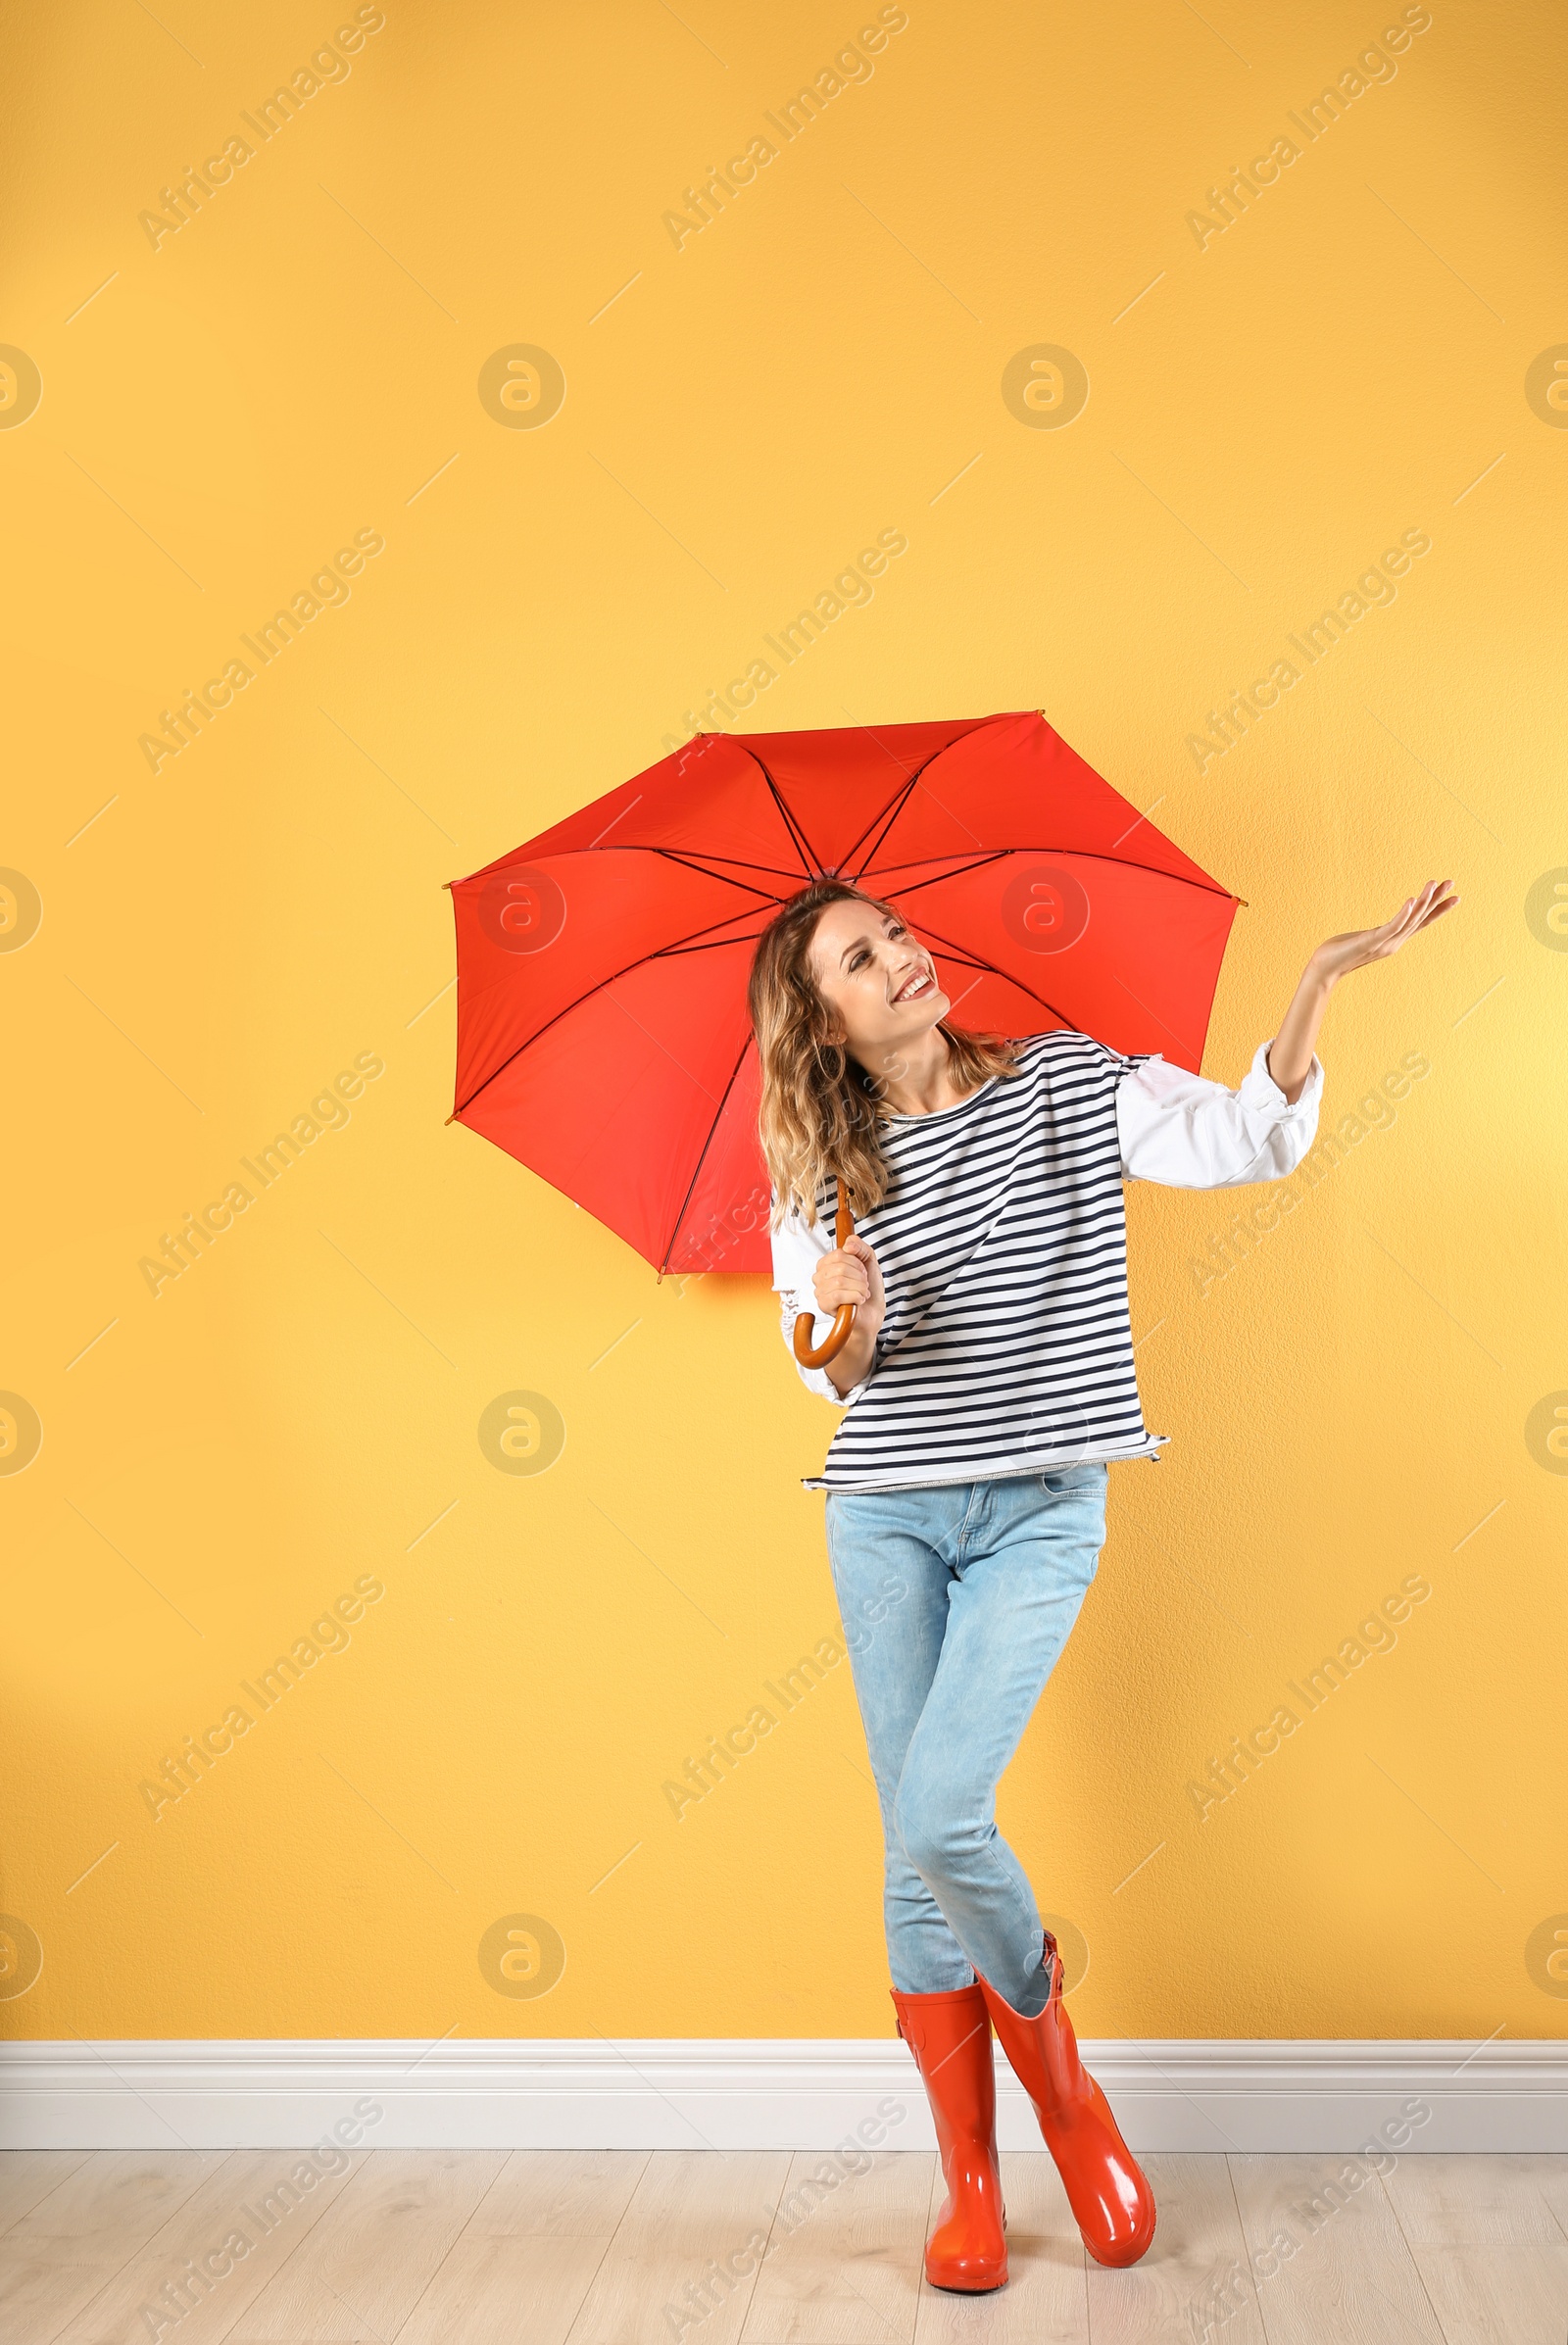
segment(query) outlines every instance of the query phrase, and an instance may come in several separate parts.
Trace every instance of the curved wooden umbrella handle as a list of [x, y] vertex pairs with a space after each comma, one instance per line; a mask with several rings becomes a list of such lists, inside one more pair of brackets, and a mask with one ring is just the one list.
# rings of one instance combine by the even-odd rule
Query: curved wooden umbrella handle
[[[824, 1366], [835, 1357], [847, 1342], [855, 1324], [857, 1305], [846, 1302], [837, 1309], [831, 1329], [820, 1346], [812, 1347], [811, 1334], [815, 1313], [808, 1310], [798, 1315], [795, 1325], [793, 1343], [794, 1356], [801, 1365], [813, 1369]], [[854, 1231], [853, 1217], [841, 1182], [835, 1229], [836, 1246], [841, 1250]]]

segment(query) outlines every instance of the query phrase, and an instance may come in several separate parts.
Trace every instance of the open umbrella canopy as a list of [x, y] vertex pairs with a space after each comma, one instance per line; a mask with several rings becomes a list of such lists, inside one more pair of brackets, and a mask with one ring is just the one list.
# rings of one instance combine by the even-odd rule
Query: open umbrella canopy
[[1203, 873], [1032, 710], [951, 721], [699, 739], [452, 887], [457, 935], [458, 1045], [455, 1114], [611, 1227], [660, 1271], [767, 1271], [769, 1185], [757, 1134], [758, 1066], [745, 995], [756, 940], [779, 907], [818, 875], [837, 875], [893, 904], [932, 954], [956, 1026], [1019, 1037], [1071, 1026], [1122, 1051], [1156, 1052], [1197, 1073], [1226, 941], [1240, 900]]

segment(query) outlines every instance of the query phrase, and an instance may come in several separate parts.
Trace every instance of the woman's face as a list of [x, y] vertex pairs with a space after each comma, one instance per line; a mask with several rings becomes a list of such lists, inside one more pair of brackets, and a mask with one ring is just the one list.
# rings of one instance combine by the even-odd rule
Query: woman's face
[[950, 999], [939, 987], [932, 957], [896, 914], [858, 901], [840, 901], [824, 908], [813, 933], [808, 958], [818, 990], [834, 1013], [848, 1051], [872, 1075], [896, 1075], [908, 1046], [918, 1046], [951, 1008]]

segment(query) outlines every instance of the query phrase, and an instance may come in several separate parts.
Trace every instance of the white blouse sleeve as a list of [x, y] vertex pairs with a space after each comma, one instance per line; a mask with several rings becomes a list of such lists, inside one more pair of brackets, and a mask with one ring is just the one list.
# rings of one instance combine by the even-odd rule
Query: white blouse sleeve
[[1130, 1069], [1117, 1084], [1115, 1099], [1123, 1176], [1176, 1187], [1207, 1189], [1282, 1179], [1292, 1173], [1314, 1143], [1325, 1071], [1315, 1054], [1298, 1099], [1292, 1105], [1266, 1068], [1271, 1039], [1258, 1047], [1248, 1074], [1235, 1090], [1168, 1064], [1158, 1054]]
[[833, 1314], [818, 1313], [811, 1280], [816, 1262], [835, 1247], [834, 1224], [819, 1213], [816, 1223], [808, 1227], [794, 1208], [771, 1234], [774, 1290], [780, 1295], [780, 1324], [783, 1339], [797, 1372], [808, 1390], [839, 1407], [849, 1406], [865, 1391], [869, 1376], [842, 1394], [823, 1368], [808, 1369], [794, 1358], [794, 1320], [807, 1309], [813, 1313], [812, 1345], [821, 1344], [831, 1327]]

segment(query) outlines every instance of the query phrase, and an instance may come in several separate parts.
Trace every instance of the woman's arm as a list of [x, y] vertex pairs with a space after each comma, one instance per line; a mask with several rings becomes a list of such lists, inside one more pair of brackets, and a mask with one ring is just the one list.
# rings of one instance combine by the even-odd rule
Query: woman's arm
[[1324, 1080], [1322, 1065], [1314, 1055], [1294, 1102], [1289, 1102], [1268, 1070], [1269, 1044], [1260, 1042], [1243, 1082], [1235, 1090], [1155, 1057], [1125, 1072], [1116, 1085], [1115, 1107], [1122, 1175], [1166, 1186], [1204, 1189], [1278, 1180], [1289, 1176], [1313, 1146]]
[[1375, 929], [1331, 937], [1313, 953], [1277, 1035], [1255, 1051], [1251, 1069], [1235, 1090], [1169, 1065], [1158, 1055], [1125, 1073], [1115, 1089], [1122, 1174], [1170, 1186], [1207, 1189], [1283, 1179], [1301, 1161], [1313, 1144], [1324, 1076], [1313, 1049], [1332, 988], [1348, 971], [1392, 954], [1407, 938], [1457, 903], [1445, 882], [1431, 882], [1390, 921]]
[[1314, 951], [1269, 1050], [1266, 1063], [1269, 1074], [1292, 1105], [1297, 1101], [1308, 1074], [1330, 993], [1342, 976], [1372, 961], [1391, 956], [1414, 934], [1456, 904], [1460, 898], [1446, 894], [1450, 881], [1431, 881], [1387, 923], [1362, 932], [1348, 932], [1328, 939]]

